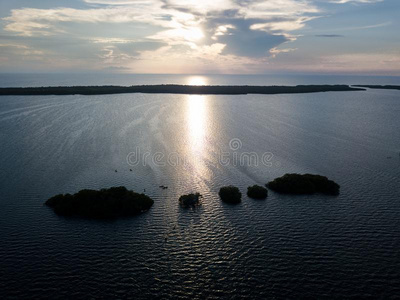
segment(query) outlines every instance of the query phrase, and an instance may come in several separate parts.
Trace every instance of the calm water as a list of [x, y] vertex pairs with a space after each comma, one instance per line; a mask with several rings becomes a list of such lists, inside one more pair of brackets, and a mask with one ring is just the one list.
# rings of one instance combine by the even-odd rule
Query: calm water
[[197, 76], [179, 75], [148, 75], [114, 74], [15, 74], [8, 74], [0, 73], [0, 87], [26, 87], [49, 86], [65, 86], [88, 85], [120, 85], [124, 86], [148, 84], [191, 84], [228, 85], [291, 85], [314, 84], [347, 84], [351, 85], [364, 84], [391, 84], [396, 85], [400, 84], [400, 77], [386, 76], [348, 76], [300, 75], [201, 75]]
[[[400, 91], [369, 90], [365, 92], [346, 92], [297, 95], [201, 96], [171, 95], [143, 95], [0, 97], [0, 298], [107, 298], [111, 297], [191, 299], [216, 298], [357, 298], [395, 298], [400, 296], [400, 261], [398, 251], [400, 244], [400, 117]], [[156, 200], [150, 211], [138, 217], [110, 222], [65, 219], [57, 216], [42, 203], [56, 193], [75, 192], [84, 188], [99, 188], [120, 185], [147, 193]], [[244, 196], [241, 205], [233, 206], [221, 203], [216, 192], [222, 185], [232, 184], [239, 186], [244, 194], [248, 185], [265, 183], [287, 172], [309, 172], [325, 175], [341, 184], [341, 195], [337, 197], [313, 196], [281, 196], [271, 192], [266, 201], [255, 201]], [[178, 207], [178, 196], [192, 190], [203, 194], [203, 206], [194, 210], [185, 210]], [[267, 152], [270, 164], [234, 161], [247, 152], [253, 152], [260, 158]], [[177, 83], [210, 84], [210, 77], [193, 77]], [[36, 81], [31, 78], [26, 85], [50, 85], [52, 80]], [[158, 189], [159, 184], [170, 186], [167, 190]]]

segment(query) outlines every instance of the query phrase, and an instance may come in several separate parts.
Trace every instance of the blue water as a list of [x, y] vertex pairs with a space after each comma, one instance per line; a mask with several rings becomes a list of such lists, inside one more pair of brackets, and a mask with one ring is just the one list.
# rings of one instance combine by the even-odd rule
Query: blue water
[[[368, 90], [364, 92], [335, 92], [294, 95], [200, 96], [131, 94], [98, 96], [26, 96], [0, 97], [0, 297], [5, 299], [42, 298], [164, 298], [168, 299], [267, 298], [369, 298], [394, 299], [400, 295], [400, 262], [398, 251], [400, 244], [400, 134], [400, 91]], [[57, 216], [42, 203], [57, 193], [75, 192], [85, 188], [99, 188], [119, 185], [141, 192], [145, 190], [156, 202], [150, 211], [137, 217], [109, 222], [65, 219]], [[191, 83], [198, 84], [245, 84], [360, 83], [360, 77], [347, 81], [343, 78], [317, 79], [267, 79], [263, 77], [181, 76], [165, 77], [138, 76], [115, 78], [84, 79], [65, 76], [23, 77], [0, 81], [2, 86], [15, 86], [97, 84]], [[284, 196], [270, 192], [266, 201], [252, 200], [245, 196], [247, 186], [265, 183], [288, 172], [307, 172], [325, 175], [341, 184], [341, 196]], [[218, 188], [229, 184], [238, 185], [244, 196], [240, 206], [224, 205], [218, 198]], [[180, 209], [178, 197], [186, 192], [199, 192], [203, 195], [202, 206], [194, 210]], [[268, 162], [235, 161], [251, 151], [260, 158], [267, 153]], [[396, 78], [384, 79], [365, 78], [364, 83], [395, 84]], [[160, 190], [158, 185], [168, 185], [168, 190]]]

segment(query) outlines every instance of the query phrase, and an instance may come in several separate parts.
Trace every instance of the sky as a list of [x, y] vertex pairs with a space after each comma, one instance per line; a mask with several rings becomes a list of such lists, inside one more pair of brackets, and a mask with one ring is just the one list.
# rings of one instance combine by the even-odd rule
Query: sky
[[394, 0], [167, 0], [0, 0], [0, 72], [101, 72], [124, 73], [193, 74], [326, 74], [400, 75], [400, 0]]

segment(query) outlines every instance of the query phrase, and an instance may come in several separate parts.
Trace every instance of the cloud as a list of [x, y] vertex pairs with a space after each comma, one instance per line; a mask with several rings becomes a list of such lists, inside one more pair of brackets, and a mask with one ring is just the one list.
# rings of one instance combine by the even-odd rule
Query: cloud
[[270, 49], [274, 48], [283, 43], [289, 40], [285, 35], [276, 33], [270, 33], [260, 30], [254, 30], [251, 28], [254, 20], [236, 19], [234, 20], [218, 19], [212, 21], [209, 25], [213, 26], [217, 22], [231, 22], [227, 25], [222, 25], [223, 30], [221, 32], [221, 25], [217, 27], [219, 30], [213, 38], [218, 42], [226, 45], [222, 52], [224, 54], [231, 54], [239, 56], [258, 58], [268, 57]]
[[[74, 60], [76, 66], [84, 61], [87, 65], [104, 63], [100, 67], [118, 71], [120, 67], [134, 69], [139, 65], [145, 70], [148, 65], [150, 70], [161, 68], [179, 71], [186, 64], [201, 69], [217, 69], [230, 64], [234, 70], [242, 70], [240, 66], [256, 69], [263, 63], [269, 63], [280, 55], [286, 57], [294, 54], [295, 48], [283, 47], [300, 37], [297, 31], [304, 28], [308, 22], [321, 16], [323, 12], [315, 5], [323, 1], [299, 0], [140, 0], [83, 0], [84, 4], [78, 8], [66, 7], [55, 7], [50, 9], [28, 8], [13, 9], [8, 16], [3, 19], [5, 25], [4, 30], [10, 34], [32, 41], [31, 48], [44, 52], [55, 60], [58, 54], [67, 64], [68, 59]], [[375, 3], [381, 0], [328, 0], [324, 2], [341, 4], [348, 3]], [[336, 30], [322, 30], [316, 37], [327, 38], [338, 38], [343, 36], [335, 34], [322, 34]], [[389, 23], [384, 23], [351, 29], [363, 29], [385, 26]], [[35, 43], [39, 39], [44, 39], [47, 49], [42, 48], [40, 43]], [[64, 47], [54, 45], [60, 41], [63, 46], [63, 41], [71, 44]]]
[[274, 48], [270, 50], [270, 53], [275, 54], [283, 53], [287, 53], [292, 52], [297, 50], [296, 48], [292, 48], [280, 49]]
[[24, 49], [28, 49], [28, 47], [24, 45], [14, 44], [0, 44], [0, 48], [11, 48]]
[[143, 6], [135, 7], [135, 9], [128, 9], [120, 7], [113, 7], [90, 9], [57, 8], [55, 9], [39, 9], [29, 8], [15, 9], [11, 11], [11, 16], [4, 18], [7, 23], [4, 29], [7, 31], [16, 33], [23, 36], [42, 35], [48, 35], [63, 32], [58, 25], [61, 23], [71, 22], [72, 23], [118, 23], [141, 22], [149, 22], [149, 13], [146, 11], [152, 7]]
[[127, 5], [138, 4], [149, 3], [149, 1], [143, 0], [103, 0], [82, 0], [85, 2], [89, 4], [93, 4], [110, 5]]
[[289, 53], [297, 50], [297, 48], [287, 48], [281, 49], [273, 48], [269, 51], [273, 59], [274, 58], [279, 54], [282, 53]]
[[164, 8], [168, 9], [177, 10], [183, 12], [190, 13], [194, 15], [204, 15], [209, 13], [221, 11], [225, 10], [234, 9], [236, 6], [234, 2], [230, 0], [217, 0], [219, 1], [211, 0], [200, 0], [202, 1], [194, 0], [161, 0], [164, 4]]
[[392, 24], [391, 22], [386, 22], [384, 23], [374, 24], [361, 26], [347, 27], [337, 28], [333, 28], [330, 30], [335, 31], [350, 31], [361, 30], [377, 28], [384, 27], [388, 26]]
[[351, 72], [367, 72], [373, 70], [383, 72], [381, 71], [394, 72], [392, 71], [398, 72], [400, 65], [400, 54], [397, 50], [397, 53], [362, 53], [340, 54], [322, 57], [320, 63], [321, 68], [328, 70], [333, 70], [337, 72]]
[[24, 60], [42, 60], [44, 52], [40, 50], [37, 50], [22, 44], [6, 43], [0, 43], [0, 61], [8, 61], [10, 57], [15, 57], [13, 56], [17, 55]]
[[343, 35], [333, 34], [319, 34], [314, 36], [316, 37], [331, 38], [345, 37]]
[[[208, 42], [209, 46], [213, 44], [212, 38], [227, 45], [222, 53], [259, 57], [268, 54], [269, 50], [279, 44], [288, 40], [288, 32], [302, 28], [312, 17], [306, 15], [317, 13], [318, 9], [305, 0], [274, 0], [266, 1], [223, 0], [219, 1], [211, 0], [156, 0], [152, 1], [142, 0], [84, 0], [88, 4], [101, 6], [96, 8], [78, 9], [64, 7], [51, 9], [24, 8], [11, 10], [11, 15], [5, 18], [6, 23], [5, 30], [23, 36], [47, 36], [69, 34], [69, 24], [141, 24], [159, 29], [153, 34], [148, 34], [141, 37], [165, 42], [175, 46], [178, 42], [184, 45], [190, 45]], [[115, 43], [125, 41], [126, 37], [110, 37], [109, 42]], [[225, 24], [229, 28], [225, 32], [220, 30]], [[209, 24], [218, 24], [214, 30]], [[230, 24], [234, 24], [232, 28]]]
[[383, 0], [332, 0], [329, 2], [334, 3], [340, 4], [351, 3], [363, 3], [367, 4], [381, 2], [385, 1]]
[[110, 67], [105, 67], [101, 69], [103, 72], [116, 73], [128, 73], [132, 70], [130, 68], [119, 66], [112, 66]]

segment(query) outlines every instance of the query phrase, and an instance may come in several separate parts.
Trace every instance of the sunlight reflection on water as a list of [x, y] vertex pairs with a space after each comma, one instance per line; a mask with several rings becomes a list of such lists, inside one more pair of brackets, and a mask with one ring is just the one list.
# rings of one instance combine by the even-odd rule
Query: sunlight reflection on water
[[190, 145], [191, 151], [194, 153], [201, 153], [204, 147], [204, 141], [206, 133], [207, 107], [207, 96], [192, 95], [187, 97], [187, 120], [188, 138]]
[[207, 122], [208, 124], [208, 100], [207, 96], [201, 95], [191, 95], [187, 97], [186, 104], [187, 136], [188, 147], [186, 152], [190, 163], [193, 168], [193, 173], [197, 174], [202, 177], [206, 176], [208, 169], [204, 162], [204, 158], [206, 157], [206, 142], [208, 131]]
[[[187, 140], [188, 144], [187, 153], [190, 164], [193, 169], [192, 173], [206, 180], [207, 178], [208, 169], [204, 162], [205, 153], [206, 149], [205, 145], [207, 136], [209, 134], [207, 125], [209, 116], [208, 104], [209, 100], [208, 96], [202, 95], [188, 95], [186, 99]], [[187, 84], [192, 85], [207, 85], [208, 83], [207, 77], [201, 76], [192, 76], [187, 79]]]

